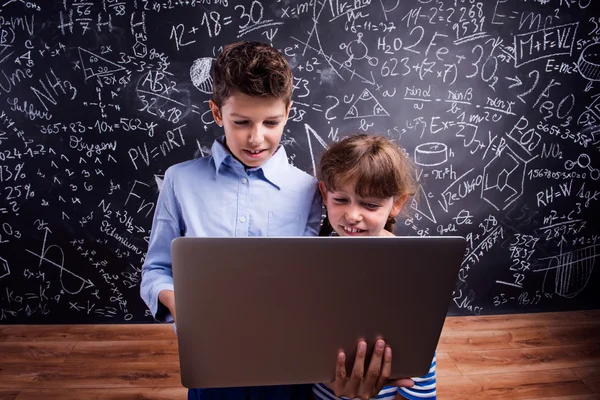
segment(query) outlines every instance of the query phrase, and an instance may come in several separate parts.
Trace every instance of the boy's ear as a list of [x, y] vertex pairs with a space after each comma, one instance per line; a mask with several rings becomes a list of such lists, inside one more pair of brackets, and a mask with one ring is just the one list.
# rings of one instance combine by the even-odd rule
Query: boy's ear
[[325, 184], [323, 181], [319, 181], [319, 189], [321, 193], [323, 198], [323, 202], [325, 203], [327, 199], [327, 189]]
[[408, 195], [404, 194], [406, 195], [401, 196], [394, 200], [393, 206], [391, 210], [390, 215], [392, 217], [396, 217], [402, 209], [404, 205], [408, 198]]
[[219, 108], [215, 102], [211, 99], [209, 101], [209, 106], [211, 110], [214, 119], [217, 124], [217, 125], [221, 126], [223, 125], [222, 116]]
[[290, 100], [290, 102], [287, 108], [286, 113], [285, 119], [287, 120], [289, 116], [289, 114], [291, 110], [292, 104], [293, 106], [293, 101]]

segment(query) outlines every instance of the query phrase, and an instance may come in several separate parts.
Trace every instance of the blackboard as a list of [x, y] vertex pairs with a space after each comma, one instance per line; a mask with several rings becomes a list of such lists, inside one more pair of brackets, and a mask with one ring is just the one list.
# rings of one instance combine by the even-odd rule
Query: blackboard
[[284, 52], [294, 72], [294, 105], [282, 140], [294, 165], [312, 174], [319, 157], [328, 144], [354, 132], [380, 133], [401, 144], [418, 166], [419, 197], [396, 227], [397, 235], [462, 235], [468, 243], [449, 314], [471, 315], [599, 308], [597, 254], [600, 225], [596, 211], [600, 197], [600, 10], [589, 0], [492, 0], [325, 0], [293, 1], [163, 0], [42, 1], [12, 0], [0, 6], [0, 323], [113, 323], [153, 321], [139, 295], [140, 269], [145, 255], [154, 207], [165, 169], [178, 162], [209, 154], [212, 141], [223, 133], [213, 122], [207, 106], [212, 86], [209, 68], [224, 44], [240, 40], [260, 40]]

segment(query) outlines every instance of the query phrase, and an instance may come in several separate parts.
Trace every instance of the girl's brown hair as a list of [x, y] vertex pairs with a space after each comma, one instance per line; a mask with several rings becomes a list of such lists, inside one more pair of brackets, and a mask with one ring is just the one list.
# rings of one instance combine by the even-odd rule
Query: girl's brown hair
[[272, 97], [282, 99], [288, 107], [292, 97], [292, 74], [291, 69], [284, 55], [270, 45], [258, 42], [242, 41], [225, 46], [217, 58], [213, 68], [213, 101], [220, 108], [227, 99], [235, 92], [240, 92], [249, 96], [260, 97]]
[[[414, 196], [417, 190], [416, 174], [414, 165], [406, 153], [396, 145], [383, 136], [357, 134], [345, 138], [338, 142], [331, 145], [321, 157], [317, 176], [319, 180], [323, 181], [328, 191], [332, 192], [352, 181], [356, 182], [355, 191], [361, 197], [387, 198], [392, 197], [396, 198], [407, 195]], [[333, 230], [326, 216], [321, 231], [320, 236], [328, 236]], [[389, 217], [384, 229], [392, 232], [395, 218]]]

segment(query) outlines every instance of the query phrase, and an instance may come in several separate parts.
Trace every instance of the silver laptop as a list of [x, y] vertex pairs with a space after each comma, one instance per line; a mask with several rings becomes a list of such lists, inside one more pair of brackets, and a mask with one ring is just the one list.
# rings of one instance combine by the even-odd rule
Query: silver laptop
[[257, 386], [326, 382], [333, 381], [337, 353], [341, 349], [347, 353], [347, 373], [351, 371], [358, 341], [365, 339], [371, 354], [376, 338], [383, 338], [392, 348], [392, 378], [424, 376], [428, 373], [444, 322], [466, 246], [463, 237], [373, 237], [197, 238], [181, 237], [171, 243], [181, 378], [183, 386], [190, 388]]

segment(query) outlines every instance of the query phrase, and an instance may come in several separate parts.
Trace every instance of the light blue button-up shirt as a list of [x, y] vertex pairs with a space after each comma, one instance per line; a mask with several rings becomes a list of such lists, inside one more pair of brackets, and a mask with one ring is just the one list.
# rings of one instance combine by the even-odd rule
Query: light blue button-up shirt
[[213, 143], [211, 156], [179, 163], [167, 169], [156, 206], [147, 254], [142, 269], [141, 296], [157, 320], [168, 322], [173, 320], [167, 308], [158, 301], [159, 292], [166, 289], [173, 290], [173, 284], [170, 245], [173, 239], [180, 236], [303, 236], [317, 236], [321, 221], [322, 201], [315, 178], [289, 164], [285, 150], [282, 145], [261, 167], [248, 169], [235, 159], [224, 145], [223, 137]]

